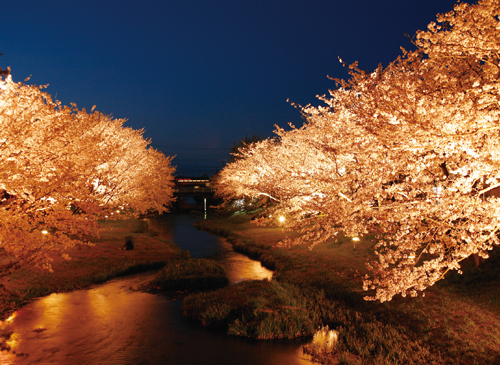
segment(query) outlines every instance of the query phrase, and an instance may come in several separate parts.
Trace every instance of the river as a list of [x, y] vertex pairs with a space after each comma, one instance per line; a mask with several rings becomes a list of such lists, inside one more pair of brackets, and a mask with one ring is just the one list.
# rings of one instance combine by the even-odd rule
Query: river
[[[223, 333], [201, 327], [182, 316], [180, 301], [171, 300], [162, 295], [140, 292], [138, 288], [153, 277], [155, 273], [146, 273], [113, 280], [87, 289], [66, 293], [53, 294], [39, 299], [21, 308], [8, 322], [15, 333], [9, 343], [15, 352], [0, 352], [0, 364], [198, 364], [217, 364], [299, 365], [313, 364], [302, 352], [300, 342], [269, 341], [257, 341], [227, 336]], [[269, 277], [273, 274], [255, 261], [235, 252], [225, 240], [205, 232], [196, 230], [193, 226], [194, 217], [182, 214], [169, 214], [149, 221], [150, 227], [156, 230], [162, 238], [170, 239], [184, 249], [188, 249], [193, 257], [212, 257], [225, 266], [231, 282], [248, 279], [259, 279]]]

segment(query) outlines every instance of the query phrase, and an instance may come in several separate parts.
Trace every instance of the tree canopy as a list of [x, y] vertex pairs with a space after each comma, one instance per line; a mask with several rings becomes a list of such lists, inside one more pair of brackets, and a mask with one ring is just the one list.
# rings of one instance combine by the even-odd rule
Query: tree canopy
[[97, 233], [97, 220], [117, 218], [153, 210], [164, 212], [173, 198], [173, 169], [170, 157], [166, 157], [160, 152], [148, 147], [149, 141], [144, 139], [142, 130], [136, 130], [123, 126], [125, 120], [112, 118], [93, 110], [89, 113], [74, 106], [64, 106], [44, 92], [42, 87], [13, 82], [8, 75], [0, 84], [0, 274], [4, 274], [16, 267], [32, 265], [50, 269], [50, 254], [55, 251], [65, 255], [64, 250], [78, 243], [87, 243], [84, 237]]
[[254, 144], [238, 153], [240, 158], [227, 166], [218, 178], [218, 194], [227, 200], [242, 196], [269, 195], [276, 203], [273, 208], [276, 212], [262, 222], [269, 224], [278, 213], [289, 217], [284, 224], [304, 233], [300, 239], [282, 244], [308, 243], [312, 245], [331, 239], [341, 232], [352, 237], [375, 232], [380, 238], [375, 250], [379, 261], [367, 263], [373, 275], [365, 277], [364, 289], [368, 291], [367, 300], [388, 301], [398, 294], [414, 296], [444, 277], [449, 270], [460, 270], [460, 262], [474, 253], [488, 258], [488, 251], [500, 243], [497, 236], [500, 225], [500, 199], [487, 193], [500, 185], [500, 82], [500, 2], [493, 0], [481, 0], [476, 4], [457, 3], [453, 11], [438, 15], [436, 22], [430, 23], [426, 31], [419, 31], [413, 39], [417, 49], [411, 52], [403, 51], [401, 56], [384, 68], [380, 66], [371, 73], [358, 69], [357, 64], [350, 65], [350, 80], [336, 80], [338, 88], [321, 97], [323, 105], [302, 107], [301, 111], [306, 121], [303, 126], [286, 131], [277, 127], [277, 137]]

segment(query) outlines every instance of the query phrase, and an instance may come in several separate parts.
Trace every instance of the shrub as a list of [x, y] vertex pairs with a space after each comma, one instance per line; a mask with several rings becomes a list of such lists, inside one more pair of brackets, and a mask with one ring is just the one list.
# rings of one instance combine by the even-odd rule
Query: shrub
[[188, 291], [211, 290], [220, 288], [228, 285], [228, 281], [224, 267], [215, 261], [207, 259], [196, 259], [191, 258], [187, 259], [170, 261], [165, 266], [149, 284], [149, 288], [153, 289], [167, 291]]
[[201, 322], [204, 326], [224, 328], [228, 334], [259, 339], [274, 339], [283, 338], [288, 339], [309, 336], [314, 332], [315, 322], [310, 316], [306, 306], [306, 301], [295, 287], [273, 281], [261, 280], [263, 281], [244, 281], [211, 293], [202, 293], [191, 295], [185, 298], [183, 305], [184, 314]]

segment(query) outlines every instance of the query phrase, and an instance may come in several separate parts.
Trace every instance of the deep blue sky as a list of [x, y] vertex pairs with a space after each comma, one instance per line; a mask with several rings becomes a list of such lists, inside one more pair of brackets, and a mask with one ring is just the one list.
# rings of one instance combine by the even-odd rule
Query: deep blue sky
[[49, 85], [47, 92], [65, 104], [72, 102], [89, 110], [94, 104], [100, 112], [129, 120], [126, 125], [137, 129], [144, 128], [153, 145], [168, 155], [178, 155], [173, 161], [183, 175], [211, 174], [221, 167], [231, 145], [247, 135], [271, 136], [275, 124], [285, 128], [289, 122], [299, 126], [303, 123], [298, 112], [286, 99], [301, 104], [320, 104], [315, 96], [324, 94], [336, 84], [326, 76], [345, 78], [347, 74], [338, 61], [339, 56], [348, 64], [358, 60], [361, 68], [371, 70], [380, 63], [386, 65], [401, 53], [399, 47], [412, 48], [404, 33], [412, 35], [435, 19], [436, 14], [451, 10], [455, 1], [451, 0], [246, 0], [140, 0], [15, 0], [2, 3], [2, 18], [0, 25], [0, 68], [11, 66], [13, 79], [20, 82], [31, 75], [30, 84]]

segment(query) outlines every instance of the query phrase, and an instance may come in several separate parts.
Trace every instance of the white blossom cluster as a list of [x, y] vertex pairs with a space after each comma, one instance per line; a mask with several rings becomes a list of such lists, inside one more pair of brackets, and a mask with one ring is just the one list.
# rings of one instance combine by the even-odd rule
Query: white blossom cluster
[[162, 212], [173, 198], [173, 176], [174, 168], [170, 165], [171, 159], [148, 147], [149, 142], [142, 137], [143, 132], [124, 127], [125, 120], [115, 120], [94, 110], [88, 113], [73, 106], [63, 106], [37, 87], [13, 82], [9, 76], [6, 80], [0, 80], [0, 252], [0, 276], [19, 266], [32, 265], [50, 268], [50, 253], [54, 251], [62, 252], [76, 243], [82, 243], [82, 237], [95, 233], [97, 219], [122, 217], [131, 214], [143, 213], [151, 209]]
[[268, 195], [275, 203], [273, 216], [287, 215], [287, 227], [303, 232], [303, 236], [297, 241], [287, 240], [284, 244], [304, 243], [315, 244], [328, 240], [340, 231], [351, 237], [376, 232], [381, 238], [375, 250], [379, 261], [368, 264], [373, 274], [365, 278], [364, 289], [372, 293], [365, 299], [386, 301], [398, 294], [414, 296], [439, 280], [450, 270], [460, 270], [460, 262], [474, 253], [488, 258], [487, 251], [500, 243], [497, 236], [500, 228], [500, 199], [492, 194], [500, 185], [500, 5], [497, 0], [480, 0], [475, 6], [459, 2], [451, 12], [441, 15], [424, 31], [418, 32], [414, 41], [418, 51], [406, 52], [385, 68], [380, 67], [371, 73], [359, 70], [356, 64], [350, 66], [351, 79], [337, 81], [339, 88], [320, 98], [326, 105], [302, 107], [302, 112], [307, 121], [302, 127], [286, 131], [277, 127], [276, 138], [256, 143], [241, 151], [241, 158], [226, 167], [218, 179], [219, 195], [228, 200], [244, 196]]

